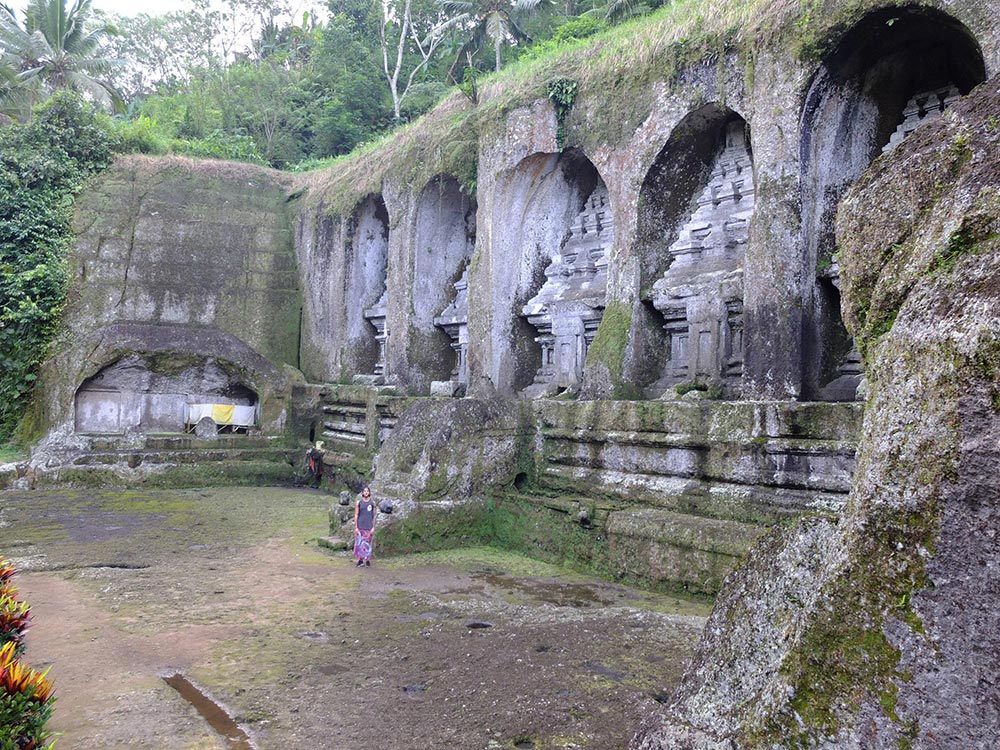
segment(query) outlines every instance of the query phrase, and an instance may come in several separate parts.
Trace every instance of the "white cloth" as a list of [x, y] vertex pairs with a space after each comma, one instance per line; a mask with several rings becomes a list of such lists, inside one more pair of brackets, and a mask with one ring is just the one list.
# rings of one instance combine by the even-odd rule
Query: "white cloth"
[[[256, 406], [234, 405], [232, 417], [226, 421], [220, 422], [216, 420], [217, 424], [222, 424], [246, 427], [254, 426], [256, 421]], [[187, 404], [186, 424], [196, 424], [204, 417], [213, 417], [213, 411], [216, 404]]]

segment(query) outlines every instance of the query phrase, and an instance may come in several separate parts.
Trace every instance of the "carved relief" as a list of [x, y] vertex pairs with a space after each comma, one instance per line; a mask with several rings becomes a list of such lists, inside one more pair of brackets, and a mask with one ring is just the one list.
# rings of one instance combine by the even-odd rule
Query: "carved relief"
[[372, 374], [383, 378], [386, 374], [386, 340], [388, 335], [386, 328], [387, 289], [384, 289], [378, 301], [371, 307], [364, 310], [364, 316], [375, 328], [375, 338], [379, 346], [378, 358]]
[[571, 226], [569, 235], [559, 253], [554, 256], [544, 271], [546, 279], [539, 292], [522, 307], [522, 314], [539, 333], [535, 340], [542, 348], [542, 363], [535, 375], [534, 383], [525, 390], [527, 397], [540, 396], [559, 389], [578, 387], [582, 380], [587, 350], [594, 338], [605, 307], [609, 254], [615, 237], [607, 187], [599, 181]]
[[466, 385], [468, 381], [467, 352], [468, 342], [468, 267], [463, 272], [461, 278], [454, 284], [455, 296], [453, 300], [434, 320], [434, 324], [443, 329], [451, 341], [451, 346], [456, 355], [456, 363], [450, 377], [454, 381]]
[[954, 84], [943, 88], [916, 94], [909, 100], [904, 108], [902, 121], [891, 136], [889, 142], [882, 148], [882, 153], [886, 153], [892, 150], [917, 128], [923, 122], [933, 119], [941, 114], [962, 95]]
[[713, 165], [708, 183], [697, 200], [696, 208], [669, 249], [670, 261], [668, 270], [653, 286], [651, 300], [663, 317], [668, 339], [668, 358], [661, 378], [651, 389], [661, 392], [683, 381], [711, 381], [723, 383], [732, 395], [738, 391], [743, 366], [743, 262], [754, 205], [754, 186], [751, 159], [746, 140], [744, 122], [740, 120], [727, 125], [724, 144]]

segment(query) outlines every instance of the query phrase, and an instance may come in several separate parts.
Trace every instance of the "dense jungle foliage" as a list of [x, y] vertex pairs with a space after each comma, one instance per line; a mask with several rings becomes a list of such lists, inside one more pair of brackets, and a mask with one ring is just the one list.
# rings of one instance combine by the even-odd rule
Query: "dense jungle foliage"
[[[126, 150], [148, 153], [175, 153], [250, 161], [285, 169], [309, 169], [429, 110], [457, 85], [473, 96], [476, 77], [518, 59], [543, 54], [606, 29], [613, 22], [651, 10], [664, 0], [339, 0], [327, 0], [325, 6], [293, 16], [290, 0], [189, 0], [190, 9], [158, 15], [121, 16], [103, 12], [100, 0], [30, 0], [22, 13], [0, 5], [0, 104], [8, 117], [25, 121], [35, 104], [57, 88], [70, 87], [114, 110], [117, 130]], [[38, 50], [38, 40], [45, 39], [46, 50]]]
[[31, 123], [0, 127], [0, 318], [0, 441], [10, 436], [31, 392], [39, 366], [46, 356], [50, 341], [57, 328], [65, 294], [66, 278], [66, 252], [72, 240], [70, 225], [74, 195], [90, 174], [105, 167], [112, 157], [114, 141], [110, 120], [95, 113], [94, 107], [72, 92], [60, 91], [35, 108]]

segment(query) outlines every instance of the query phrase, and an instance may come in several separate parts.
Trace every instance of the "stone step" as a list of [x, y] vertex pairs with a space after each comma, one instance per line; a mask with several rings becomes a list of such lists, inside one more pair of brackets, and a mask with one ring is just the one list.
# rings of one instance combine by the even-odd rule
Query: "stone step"
[[645, 441], [649, 435], [697, 435], [714, 442], [740, 442], [771, 438], [797, 438], [857, 442], [863, 405], [855, 403], [836, 403], [723, 401], [684, 402], [680, 401], [595, 401], [575, 402], [542, 401], [539, 406], [539, 417], [543, 431], [555, 435], [585, 433], [596, 437], [605, 436], [628, 439], [632, 436]]
[[[193, 435], [183, 434], [171, 435], [148, 435], [143, 438], [141, 449], [150, 451], [157, 450], [216, 450], [224, 448], [263, 448], [280, 446], [285, 438], [281, 436], [237, 435], [220, 435], [212, 440], [200, 439]], [[91, 451], [98, 452], [127, 451], [137, 449], [133, 442], [122, 437], [101, 437], [89, 439]]]
[[703, 449], [687, 447], [653, 448], [646, 446], [611, 444], [607, 446], [581, 443], [565, 443], [546, 446], [547, 473], [574, 475], [589, 482], [604, 472], [621, 472], [680, 478], [699, 478], [704, 480], [835, 492], [849, 492], [853, 472], [855, 451], [853, 445], [831, 442], [823, 446], [798, 444], [794, 449], [786, 443], [777, 446], [770, 442], [762, 444], [719, 445]]
[[66, 486], [91, 487], [146, 487], [171, 488], [242, 485], [253, 486], [283, 485], [294, 484], [299, 477], [294, 467], [284, 462], [244, 460], [180, 464], [169, 464], [163, 463], [145, 467], [130, 468], [126, 465], [86, 465], [62, 467], [38, 473], [34, 481], [34, 488], [56, 488]]
[[342, 551], [352, 549], [352, 542], [348, 539], [337, 536], [331, 536], [327, 537], [321, 537], [316, 540], [319, 546], [332, 551]]
[[249, 448], [245, 449], [227, 448], [211, 450], [138, 450], [134, 449], [87, 453], [74, 459], [72, 463], [76, 466], [126, 464], [133, 468], [143, 464], [185, 464], [246, 461], [295, 462], [299, 458], [298, 452], [277, 448]]
[[607, 557], [607, 564], [617, 577], [644, 581], [655, 587], [704, 595], [716, 595], [724, 578], [737, 562], [768, 529], [768, 525], [728, 519], [715, 518], [646, 506], [633, 505], [628, 507], [596, 504], [587, 497], [566, 495], [557, 497], [517, 494], [512, 498], [567, 515], [544, 524], [578, 524], [595, 536], [596, 543]]
[[705, 480], [692, 477], [670, 476], [623, 471], [596, 471], [585, 468], [549, 465], [539, 478], [539, 485], [550, 492], [584, 497], [593, 502], [622, 506], [641, 504], [704, 517], [771, 524], [804, 512], [838, 512], [846, 501], [848, 491], [834, 491], [822, 489], [808, 489]]
[[719, 591], [725, 578], [738, 561], [767, 530], [766, 526], [687, 515], [656, 508], [642, 508], [611, 512], [606, 528], [610, 555], [614, 566], [623, 576], [651, 580], [655, 585], [670, 589], [681, 589], [692, 593], [713, 595]]
[[764, 525], [683, 514], [657, 508], [631, 508], [610, 513], [606, 528], [609, 536], [625, 536], [684, 549], [729, 556], [735, 558], [742, 557], [767, 529]]

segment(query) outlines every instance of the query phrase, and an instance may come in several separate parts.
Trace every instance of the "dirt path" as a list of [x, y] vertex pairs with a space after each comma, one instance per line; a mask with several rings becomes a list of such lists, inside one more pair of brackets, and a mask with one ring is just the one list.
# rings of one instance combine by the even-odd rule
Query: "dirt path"
[[[378, 560], [372, 569], [355, 570], [347, 556], [332, 556], [308, 541], [324, 531], [327, 497], [309, 492], [261, 488], [137, 493], [0, 493], [0, 550], [24, 566], [18, 585], [33, 607], [35, 624], [29, 634], [29, 658], [38, 666], [51, 664], [59, 695], [52, 728], [63, 733], [58, 750], [140, 748], [219, 750], [227, 746], [192, 707], [160, 677], [180, 672], [228, 708], [259, 750], [346, 748], [374, 745], [383, 750], [537, 748], [623, 748], [638, 720], [658, 708], [656, 699], [675, 683], [704, 621], [705, 607], [586, 578], [496, 550], [469, 550]], [[491, 627], [468, 628], [476, 620]]]

